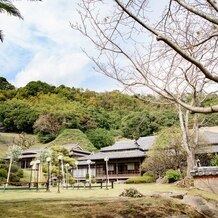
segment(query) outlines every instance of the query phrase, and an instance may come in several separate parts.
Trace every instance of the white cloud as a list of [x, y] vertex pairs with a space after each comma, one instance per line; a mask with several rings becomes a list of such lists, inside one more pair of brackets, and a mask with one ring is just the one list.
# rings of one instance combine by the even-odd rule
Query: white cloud
[[[6, 78], [10, 78], [10, 80], [14, 85], [18, 87], [26, 85], [29, 81], [38, 80], [44, 81], [50, 84], [57, 85], [64, 84], [68, 86], [74, 86], [83, 88], [92, 87], [91, 85], [87, 84], [88, 78], [96, 77], [96, 73], [92, 70], [86, 71], [91, 62], [84, 53], [80, 49], [81, 46], [89, 49], [92, 49], [88, 40], [84, 38], [77, 32], [70, 28], [70, 22], [76, 21], [78, 18], [75, 12], [75, 1], [69, 0], [62, 1], [56, 0], [37, 2], [24, 1], [15, 1], [13, 2], [20, 11], [24, 18], [24, 20], [9, 16], [5, 14], [1, 14], [0, 29], [4, 30], [5, 40], [1, 46], [0, 63], [0, 67], [5, 71], [3, 74]], [[110, 81], [107, 85], [109, 90], [112, 87], [116, 87], [115, 82]], [[104, 84], [96, 83], [96, 90], [102, 89], [99, 87], [105, 88]], [[88, 87], [80, 87], [84, 84]], [[99, 77], [103, 77], [101, 74]]]
[[23, 86], [33, 80], [39, 80], [44, 81], [50, 84], [57, 85], [64, 84], [70, 86], [78, 86], [85, 77], [85, 73], [82, 73], [84, 68], [89, 61], [86, 57], [80, 54], [68, 54], [70, 53], [59, 54], [37, 53], [32, 60], [28, 66], [22, 71], [17, 74], [14, 83], [16, 87]]

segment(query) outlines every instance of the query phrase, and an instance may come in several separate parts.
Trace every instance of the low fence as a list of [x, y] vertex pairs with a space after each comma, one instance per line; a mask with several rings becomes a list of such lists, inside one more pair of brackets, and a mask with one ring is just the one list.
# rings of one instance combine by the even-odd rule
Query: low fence
[[111, 181], [108, 183], [101, 181], [100, 181], [96, 183], [89, 183], [85, 182], [81, 184], [82, 183], [74, 184], [73, 186], [69, 186], [65, 188], [81, 189], [86, 189], [99, 188], [103, 189], [101, 188], [109, 188], [113, 189], [114, 187], [114, 181]]
[[28, 182], [7, 182], [9, 183], [4, 182], [0, 182], [0, 190], [5, 190], [3, 191], [10, 190], [37, 190], [42, 189], [47, 190], [48, 186], [47, 182], [30, 182], [32, 183]]
[[[42, 190], [49, 190], [49, 187], [47, 182], [25, 182], [7, 182], [9, 183], [4, 182], [0, 182], [0, 190], [6, 191], [7, 190], [37, 190], [35, 191]], [[75, 185], [65, 185], [64, 188], [67, 189], [82, 189], [103, 188], [109, 189], [109, 188], [113, 189], [114, 187], [114, 181], [111, 181], [108, 183], [104, 181], [99, 181], [95, 183], [88, 183], [88, 182], [73, 184]]]

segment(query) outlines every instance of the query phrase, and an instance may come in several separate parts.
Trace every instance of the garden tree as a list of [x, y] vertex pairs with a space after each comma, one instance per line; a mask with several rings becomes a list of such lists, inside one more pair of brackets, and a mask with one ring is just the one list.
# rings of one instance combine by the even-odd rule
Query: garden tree
[[13, 132], [21, 132], [32, 133], [33, 131], [33, 125], [38, 116], [36, 111], [24, 101], [15, 99], [14, 99], [7, 101], [0, 104], [0, 121], [5, 129], [6, 131]]
[[[23, 19], [23, 18], [19, 10], [12, 4], [10, 0], [0, 0], [0, 13], [6, 12], [7, 13], [12, 16], [19, 17], [17, 18]], [[2, 30], [0, 30], [0, 39], [3, 43], [3, 37], [4, 39], [2, 32]], [[32, 1], [42, 1], [40, 0], [29, 0]]]
[[137, 1], [139, 0], [125, 1], [116, 0], [108, 2], [107, 6], [111, 6], [108, 11], [100, 10], [105, 7], [106, 3], [103, 1], [89, 1], [83, 0], [79, 5], [80, 7], [79, 12], [81, 19], [81, 23], [77, 25], [72, 24], [72, 28], [78, 30], [95, 44], [98, 52], [95, 56], [87, 54], [95, 63], [98, 70], [106, 75], [119, 81], [129, 90], [134, 93], [138, 90], [143, 90], [145, 87], [168, 100], [169, 102], [174, 103], [178, 110], [181, 130], [182, 130], [182, 144], [187, 154], [187, 174], [189, 175], [190, 170], [194, 165], [194, 152], [198, 139], [198, 124], [197, 119], [198, 115], [195, 116], [193, 128], [195, 133], [194, 145], [189, 143], [189, 111], [196, 113], [209, 113], [218, 112], [218, 105], [214, 105], [204, 106], [201, 104], [205, 95], [208, 91], [215, 90], [218, 81], [217, 68], [217, 28], [218, 20], [216, 19], [218, 6], [214, 1], [189, 1], [171, 0], [165, 3], [165, 9], [159, 20], [153, 19], [149, 19], [148, 10], [150, 5], [149, 1]]
[[146, 136], [151, 135], [158, 131], [159, 130], [159, 126], [156, 120], [156, 118], [146, 111], [142, 111], [140, 112], [134, 112], [130, 113], [122, 119], [121, 129], [124, 137], [133, 139], [137, 139], [142, 136]]
[[[12, 163], [11, 167], [10, 178], [10, 182], [19, 182], [21, 177], [22, 179], [23, 177], [23, 170], [18, 168], [17, 164], [13, 163]], [[9, 167], [9, 165], [8, 161], [4, 160], [0, 160], [0, 182], [6, 182], [7, 178], [8, 171]]]
[[0, 77], [0, 90], [9, 90], [14, 89], [16, 88], [5, 79], [7, 78], [1, 77]]
[[101, 128], [97, 128], [92, 130], [87, 131], [86, 135], [87, 135], [88, 138], [97, 149], [100, 149], [104, 147], [109, 146], [113, 144], [114, 144], [115, 141], [112, 135], [108, 130]]
[[28, 149], [29, 148], [35, 143], [35, 139], [33, 137], [29, 136], [24, 132], [22, 132], [22, 133], [17, 136], [19, 137], [13, 137], [12, 142], [18, 146], [24, 149]]
[[[69, 149], [63, 146], [59, 145], [53, 145], [51, 148], [51, 154], [52, 174], [58, 177], [59, 175], [59, 166], [58, 157], [60, 154], [63, 158], [63, 163], [64, 165], [68, 163], [70, 167], [68, 168], [74, 168], [76, 167], [74, 159], [69, 157], [70, 152]], [[72, 181], [73, 179], [71, 174], [69, 174], [69, 181]], [[62, 171], [62, 178], [64, 173]], [[44, 171], [46, 172], [46, 168]], [[69, 172], [64, 172], [67, 173]], [[66, 170], [65, 168], [64, 170]]]
[[46, 114], [38, 116], [40, 117], [35, 121], [33, 128], [34, 127], [36, 133], [38, 133], [41, 142], [48, 142], [52, 140], [56, 137], [63, 126], [63, 119], [61, 118], [56, 115], [49, 113]]
[[7, 187], [10, 177], [11, 170], [13, 161], [17, 161], [19, 157], [20, 156], [22, 151], [22, 147], [19, 146], [15, 144], [14, 144], [10, 146], [9, 146], [7, 154], [10, 159], [9, 167], [8, 168], [7, 176], [6, 187]]
[[161, 176], [168, 170], [171, 169], [179, 169], [183, 171], [185, 169], [186, 163], [186, 154], [184, 149], [181, 145], [181, 139], [182, 135], [180, 129], [175, 127], [170, 127], [172, 128], [166, 128], [160, 131], [158, 135], [157, 139], [155, 143], [149, 151], [148, 156], [145, 160], [142, 165], [142, 170], [145, 171], [151, 171], [155, 173], [156, 175]]

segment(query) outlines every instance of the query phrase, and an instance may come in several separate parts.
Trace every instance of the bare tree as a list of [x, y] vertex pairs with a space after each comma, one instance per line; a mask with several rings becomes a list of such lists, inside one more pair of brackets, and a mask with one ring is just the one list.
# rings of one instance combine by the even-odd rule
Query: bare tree
[[[216, 88], [218, 80], [217, 69], [217, 48], [216, 48], [218, 32], [217, 27], [218, 19], [216, 19], [217, 11], [217, 4], [213, 1], [209, 1], [197, 0], [188, 2], [177, 0], [171, 0], [166, 4], [166, 8], [159, 20], [155, 22], [149, 21], [148, 12], [149, 2], [136, 0], [123, 1], [115, 0], [108, 3], [98, 0], [84, 0], [79, 5], [79, 12], [81, 19], [81, 23], [76, 25], [72, 24], [72, 28], [79, 30], [82, 34], [86, 36], [96, 45], [96, 49], [99, 53], [95, 56], [89, 56], [96, 64], [99, 70], [108, 76], [118, 80], [127, 87], [146, 87], [194, 112], [207, 113], [218, 111], [218, 105], [213, 105], [209, 107], [200, 107], [200, 105], [189, 105], [184, 99], [184, 94], [189, 93], [192, 87], [188, 84], [194, 80], [196, 89], [199, 84], [206, 84], [203, 90], [206, 94], [208, 90], [208, 86]], [[103, 8], [108, 6], [109, 10]]]
[[[147, 0], [113, 0], [108, 2], [100, 0], [82, 0], [79, 6], [78, 12], [82, 21], [77, 24], [71, 24], [72, 28], [76, 29], [91, 40], [95, 46], [95, 54], [89, 54], [84, 50], [97, 66], [97, 70], [112, 78], [117, 80], [123, 84], [125, 88], [132, 92], [138, 92], [148, 88], [157, 94], [174, 103], [178, 109], [180, 121], [180, 126], [183, 133], [182, 142], [187, 153], [188, 173], [194, 164], [194, 152], [198, 139], [198, 128], [197, 115], [194, 123], [192, 132], [189, 131], [190, 126], [189, 121], [190, 111], [197, 113], [209, 113], [218, 112], [218, 105], [213, 105], [205, 107], [201, 104], [205, 96], [210, 92], [216, 92], [218, 79], [217, 68], [217, 43], [218, 31], [217, 27], [218, 21], [217, 17], [218, 7], [215, 1], [211, 0], [196, 0], [190, 1], [186, 0], [169, 0], [166, 4], [161, 16], [159, 20], [155, 20], [149, 19], [149, 10], [150, 2]], [[195, 134], [195, 139], [191, 143], [189, 138], [190, 134]]]

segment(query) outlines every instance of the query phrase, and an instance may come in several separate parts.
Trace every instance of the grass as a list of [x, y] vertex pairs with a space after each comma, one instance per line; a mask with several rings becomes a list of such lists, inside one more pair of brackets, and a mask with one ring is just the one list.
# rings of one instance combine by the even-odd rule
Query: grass
[[73, 189], [69, 188], [68, 190], [64, 189], [61, 190], [61, 194], [57, 194], [57, 188], [52, 188], [50, 193], [42, 191], [37, 192], [33, 191], [0, 191], [0, 202], [4, 201], [19, 200], [32, 200], [40, 198], [40, 199], [61, 200], [59, 199], [66, 200], [87, 200], [91, 199], [92, 201], [99, 200], [106, 200], [111, 199], [118, 198], [119, 194], [125, 189], [132, 187], [134, 187], [140, 192], [146, 195], [151, 195], [154, 193], [173, 192], [192, 195], [199, 195], [205, 198], [218, 201], [218, 195], [204, 191], [199, 190], [194, 188], [189, 190], [189, 189], [180, 188], [172, 184], [161, 184], [151, 183], [149, 184], [115, 184], [114, 189], [105, 190], [105, 188], [102, 189], [98, 188], [94, 188], [90, 190], [81, 188], [79, 189]]
[[61, 217], [81, 217], [79, 218], [88, 217], [110, 218], [113, 217], [156, 217], [154, 218], [186, 214], [190, 217], [201, 217], [198, 213], [191, 208], [180, 203], [179, 200], [169, 199], [158, 197], [154, 197], [148, 196], [143, 198], [137, 199], [122, 198], [118, 196], [125, 188], [134, 187], [142, 193], [148, 195], [152, 194], [154, 192], [170, 192], [172, 191], [182, 193], [188, 193], [189, 191], [185, 189], [179, 188], [169, 184], [159, 185], [161, 184], [139, 184], [135, 185], [125, 184], [115, 184], [115, 188], [107, 190], [98, 188], [90, 190], [88, 189], [70, 189], [68, 190], [62, 189], [61, 193], [57, 193], [57, 188], [52, 188], [51, 192], [39, 191], [40, 192], [32, 191], [1, 191], [0, 196], [0, 217]]

